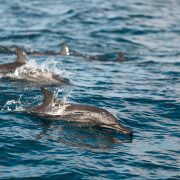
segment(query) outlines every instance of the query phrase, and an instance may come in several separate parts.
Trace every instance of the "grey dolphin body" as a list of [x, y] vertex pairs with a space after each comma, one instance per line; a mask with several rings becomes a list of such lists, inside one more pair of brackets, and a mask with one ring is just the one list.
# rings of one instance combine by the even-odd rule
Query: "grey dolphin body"
[[[93, 106], [86, 105], [82, 105], [66, 103], [58, 99], [54, 98], [54, 96], [50, 91], [45, 88], [41, 88], [42, 92], [43, 90], [44, 99], [42, 104], [38, 106], [26, 110], [27, 113], [38, 115], [38, 116], [47, 118], [52, 119], [60, 119], [70, 121], [87, 124], [92, 125], [98, 125], [96, 126], [112, 129], [124, 134], [131, 136], [133, 135], [133, 132], [120, 124], [117, 120], [111, 113], [104, 109]], [[62, 105], [63, 109], [62, 113], [55, 115], [51, 115], [47, 113], [47, 111], [51, 106], [53, 104], [55, 105], [52, 107], [61, 107]]]
[[17, 56], [17, 60], [14, 62], [0, 65], [0, 73], [6, 73], [15, 71], [16, 69], [17, 68], [21, 66], [26, 64], [26, 56], [25, 52], [18, 48], [17, 47], [17, 52], [16, 50]]

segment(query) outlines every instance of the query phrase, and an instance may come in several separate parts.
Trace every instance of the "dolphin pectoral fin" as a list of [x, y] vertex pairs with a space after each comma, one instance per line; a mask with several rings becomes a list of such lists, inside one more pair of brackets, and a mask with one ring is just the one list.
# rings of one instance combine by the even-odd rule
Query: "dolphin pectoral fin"
[[23, 63], [21, 64], [26, 64], [26, 59], [27, 61], [26, 54], [22, 49], [18, 48], [17, 48], [16, 52], [17, 56], [17, 58], [16, 62]]

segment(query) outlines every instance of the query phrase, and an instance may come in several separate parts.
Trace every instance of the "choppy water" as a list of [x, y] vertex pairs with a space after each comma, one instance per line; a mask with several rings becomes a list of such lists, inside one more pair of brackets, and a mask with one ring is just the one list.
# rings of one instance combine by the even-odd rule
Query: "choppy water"
[[[161, 0], [143, 1], [139, 0], [111, 1], [96, 0], [74, 1], [64, 1], [52, 0], [40, 1], [0, 0], [0, 63], [12, 62], [16, 56], [7, 52], [10, 48], [16, 45], [39, 51], [58, 51], [61, 43], [66, 42], [74, 50], [84, 54], [95, 55], [103, 55], [104, 59], [110, 59], [110, 61], [86, 61], [79, 57], [48, 56], [38, 57], [29, 56], [29, 62], [35, 61], [40, 65], [62, 74], [70, 79], [74, 86], [60, 87], [51, 87], [60, 97], [72, 102], [93, 105], [105, 108], [117, 116], [119, 121], [134, 131], [133, 142], [125, 137], [112, 132], [96, 129], [83, 128], [62, 122], [47, 122], [25, 114], [13, 111], [16, 109], [37, 104], [42, 98], [39, 87], [34, 85], [18, 81], [1, 80], [0, 87], [0, 179], [8, 179], [12, 178], [21, 179], [31, 178], [52, 179], [179, 179], [180, 161], [179, 153], [180, 149], [180, 129], [179, 125], [180, 115], [180, 26], [180, 0]], [[125, 52], [127, 62], [122, 63], [114, 62], [113, 57], [120, 51]]]

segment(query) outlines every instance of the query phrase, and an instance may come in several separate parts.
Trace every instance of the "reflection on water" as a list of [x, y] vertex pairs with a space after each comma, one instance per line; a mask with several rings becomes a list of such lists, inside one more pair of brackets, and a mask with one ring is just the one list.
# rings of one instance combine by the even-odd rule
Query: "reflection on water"
[[107, 150], [116, 147], [116, 144], [123, 143], [131, 143], [132, 139], [129, 137], [121, 135], [114, 133], [111, 131], [99, 129], [96, 127], [83, 126], [80, 124], [60, 122], [56, 122], [42, 121], [43, 131], [39, 134], [37, 136], [38, 139], [53, 141], [65, 144], [71, 147], [78, 147], [84, 149], [88, 149], [98, 151], [103, 150]]

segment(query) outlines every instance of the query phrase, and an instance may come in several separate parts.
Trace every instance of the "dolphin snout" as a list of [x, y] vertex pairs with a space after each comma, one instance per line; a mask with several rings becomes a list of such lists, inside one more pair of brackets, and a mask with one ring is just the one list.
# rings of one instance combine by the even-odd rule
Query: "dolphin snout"
[[53, 77], [54, 79], [64, 84], [71, 85], [70, 81], [66, 78], [61, 77], [58, 75], [54, 74]]
[[133, 131], [119, 124], [114, 124], [113, 126], [112, 124], [112, 129], [113, 129], [123, 134], [128, 135], [132, 137], [133, 135]]

